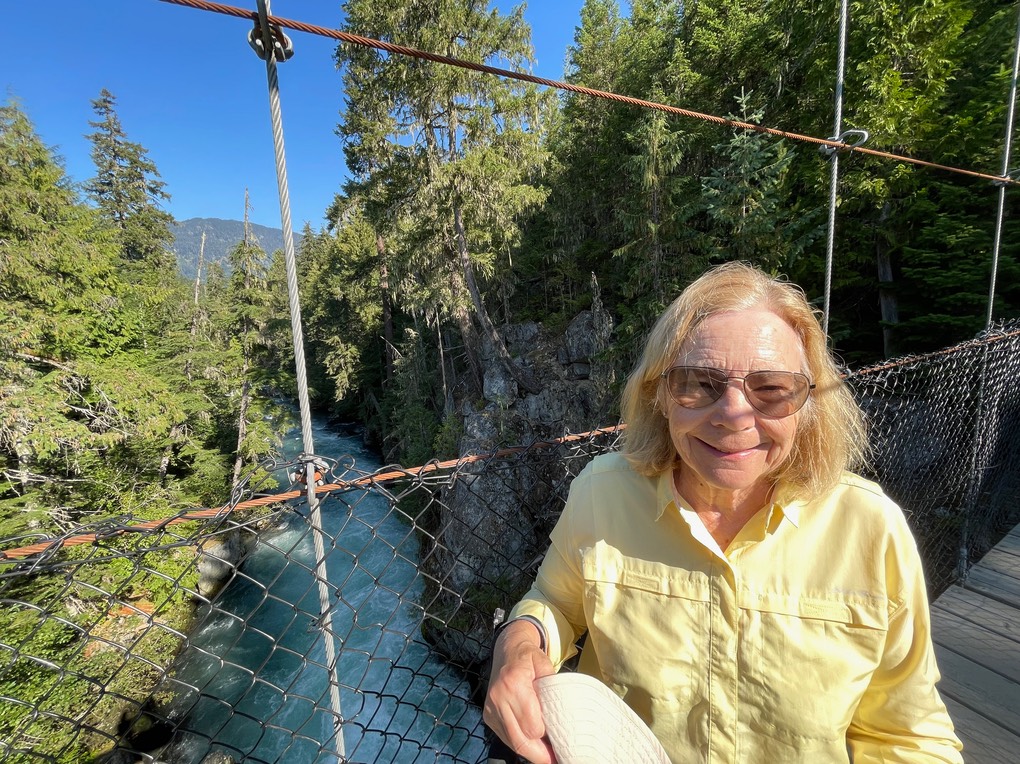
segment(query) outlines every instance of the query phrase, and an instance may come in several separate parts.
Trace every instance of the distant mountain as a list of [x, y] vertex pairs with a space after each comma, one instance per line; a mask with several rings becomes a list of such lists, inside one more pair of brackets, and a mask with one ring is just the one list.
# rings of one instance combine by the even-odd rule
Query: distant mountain
[[[206, 264], [218, 261], [226, 268], [228, 255], [244, 237], [244, 225], [242, 221], [213, 218], [191, 218], [176, 223], [171, 229], [175, 237], [173, 247], [181, 273], [187, 279], [194, 279], [196, 272], [200, 249], [202, 233], [206, 232], [206, 239], [204, 259]], [[283, 248], [283, 235], [280, 229], [250, 223], [250, 228], [260, 246], [270, 258], [276, 250]], [[295, 234], [295, 247], [300, 246], [300, 235]]]

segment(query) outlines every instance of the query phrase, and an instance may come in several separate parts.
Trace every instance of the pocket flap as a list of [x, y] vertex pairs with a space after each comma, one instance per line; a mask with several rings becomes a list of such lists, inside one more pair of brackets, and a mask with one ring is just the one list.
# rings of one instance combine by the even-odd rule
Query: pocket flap
[[768, 594], [746, 594], [740, 606], [750, 609], [802, 618], [828, 621], [853, 626], [877, 629], [887, 629], [886, 609], [875, 603], [857, 600], [847, 601], [814, 597], [803, 597]]

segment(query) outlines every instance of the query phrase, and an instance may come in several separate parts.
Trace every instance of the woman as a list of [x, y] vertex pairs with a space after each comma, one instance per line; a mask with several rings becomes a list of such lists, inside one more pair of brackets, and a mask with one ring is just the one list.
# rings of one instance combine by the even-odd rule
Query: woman
[[627, 428], [622, 453], [599, 456], [575, 479], [534, 586], [514, 609], [496, 641], [484, 720], [507, 745], [535, 764], [553, 761], [533, 684], [572, 655], [576, 638], [588, 632], [578, 669], [603, 680], [649, 725], [674, 762], [961, 762], [960, 745], [934, 683], [939, 679], [931, 642], [928, 605], [919, 555], [901, 511], [876, 485], [845, 471], [863, 461], [866, 441], [862, 414], [842, 381], [813, 310], [800, 290], [744, 264], [728, 263], [705, 274], [685, 290], [656, 323], [622, 397]]

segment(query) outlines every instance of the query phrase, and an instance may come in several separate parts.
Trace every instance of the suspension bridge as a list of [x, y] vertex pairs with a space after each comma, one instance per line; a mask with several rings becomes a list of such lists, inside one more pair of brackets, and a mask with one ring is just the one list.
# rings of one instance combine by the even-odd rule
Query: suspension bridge
[[[841, 129], [838, 113], [834, 138], [815, 138], [431, 54], [273, 16], [264, 1], [254, 12], [201, 0], [163, 0], [256, 22], [253, 41], [266, 59], [298, 370], [301, 456], [266, 467], [287, 489], [247, 481], [223, 507], [181, 510], [176, 516], [144, 523], [128, 517], [77, 528], [61, 537], [5, 539], [0, 547], [0, 594], [17, 637], [0, 633], [0, 761], [79, 761], [99, 750], [107, 761], [425, 761], [479, 762], [486, 756], [487, 736], [477, 709], [494, 610], [511, 604], [531, 578], [570, 480], [591, 458], [617, 446], [619, 427], [608, 427], [414, 468], [365, 466], [342, 452], [328, 458], [317, 452], [307, 394], [275, 64], [286, 56], [285, 28], [614, 101], [832, 148], [834, 188], [840, 154], [857, 152], [993, 181], [1000, 186], [995, 251], [999, 248], [1005, 192], [1017, 183], [1008, 170], [1016, 71], [1002, 174], [993, 175], [875, 151]], [[847, 380], [870, 418], [875, 456], [872, 475], [905, 510], [918, 540], [933, 596], [934, 637], [944, 675], [941, 687], [972, 762], [1013, 762], [1020, 740], [1020, 395], [1020, 323], [992, 323], [990, 306], [986, 329], [976, 339], [932, 354], [900, 358], [847, 374]], [[200, 568], [225, 568], [226, 588], [212, 595], [201, 584]], [[179, 556], [180, 574], [170, 578], [155, 557]], [[198, 603], [190, 618], [181, 619], [181, 601]], [[118, 577], [96, 574], [114, 564]]]

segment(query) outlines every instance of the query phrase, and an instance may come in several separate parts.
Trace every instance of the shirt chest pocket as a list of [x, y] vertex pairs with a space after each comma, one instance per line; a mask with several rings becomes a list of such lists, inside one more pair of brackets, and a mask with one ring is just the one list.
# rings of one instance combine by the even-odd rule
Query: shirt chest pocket
[[826, 740], [841, 739], [881, 657], [886, 637], [888, 618], [884, 602], [861, 599], [848, 600], [802, 597], [759, 596], [741, 606], [741, 638], [738, 642], [738, 660], [741, 673], [747, 680], [751, 725], [756, 731], [793, 743], [805, 740]]
[[710, 605], [707, 585], [688, 572], [660, 564], [624, 557], [616, 550], [601, 542], [582, 553], [582, 573], [584, 580], [584, 606], [589, 635], [585, 650], [594, 650], [603, 679], [623, 694], [635, 693], [651, 701], [689, 701], [695, 688], [704, 680], [704, 658], [706, 654]]

